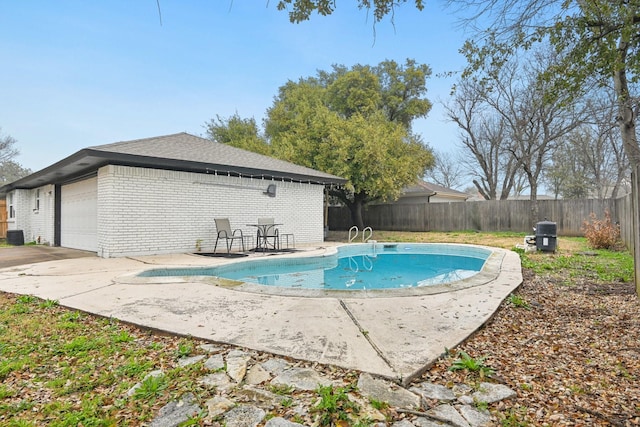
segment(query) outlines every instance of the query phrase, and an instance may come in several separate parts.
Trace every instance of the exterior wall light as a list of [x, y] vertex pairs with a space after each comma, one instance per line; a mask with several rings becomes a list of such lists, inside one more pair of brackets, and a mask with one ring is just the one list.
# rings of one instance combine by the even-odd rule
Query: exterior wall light
[[263, 194], [265, 194], [269, 196], [270, 197], [275, 197], [276, 195], [276, 185], [274, 184], [269, 184], [266, 190]]

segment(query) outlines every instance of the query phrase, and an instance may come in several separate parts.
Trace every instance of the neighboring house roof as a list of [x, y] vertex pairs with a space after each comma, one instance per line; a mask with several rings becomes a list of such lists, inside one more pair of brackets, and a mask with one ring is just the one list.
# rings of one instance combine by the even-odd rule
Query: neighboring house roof
[[[511, 195], [506, 199], [509, 200], [530, 200], [531, 198], [530, 194], [521, 194], [519, 195]], [[544, 194], [537, 194], [536, 199], [539, 200], [552, 200], [557, 199], [553, 196], [552, 196]]]
[[85, 148], [48, 167], [0, 188], [0, 196], [16, 188], [30, 189], [46, 184], [58, 184], [95, 172], [99, 167], [109, 164], [186, 171], [192, 172], [228, 174], [234, 176], [248, 176], [307, 182], [322, 184], [343, 184], [346, 180], [336, 176], [274, 158], [255, 153], [185, 133], [169, 135], [114, 143]]
[[423, 197], [427, 196], [429, 197], [437, 195], [441, 197], [456, 199], [461, 199], [465, 200], [469, 198], [469, 194], [452, 189], [436, 184], [420, 180], [416, 184], [405, 188], [401, 197]]
[[[520, 195], [513, 195], [508, 197], [507, 200], [530, 200], [530, 194], [522, 194]], [[553, 200], [557, 198], [549, 195], [541, 194], [536, 195], [537, 200]], [[470, 197], [469, 201], [488, 201], [478, 193], [478, 194]]]

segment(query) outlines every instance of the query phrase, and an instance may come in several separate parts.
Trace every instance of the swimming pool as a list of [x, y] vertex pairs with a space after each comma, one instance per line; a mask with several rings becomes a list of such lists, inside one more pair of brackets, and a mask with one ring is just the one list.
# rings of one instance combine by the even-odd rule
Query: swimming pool
[[211, 276], [239, 282], [278, 288], [335, 291], [365, 291], [418, 288], [447, 284], [471, 278], [482, 270], [492, 251], [486, 248], [466, 245], [437, 244], [379, 243], [349, 245], [338, 247], [336, 253], [326, 256], [287, 258], [274, 258], [244, 261], [221, 266], [211, 267], [148, 270], [139, 274], [140, 277]]

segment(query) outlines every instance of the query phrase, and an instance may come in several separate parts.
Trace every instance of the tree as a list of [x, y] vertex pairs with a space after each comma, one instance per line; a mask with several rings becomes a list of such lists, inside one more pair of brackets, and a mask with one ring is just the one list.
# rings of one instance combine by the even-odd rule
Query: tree
[[489, 107], [485, 101], [488, 95], [482, 83], [471, 79], [461, 81], [456, 87], [454, 96], [450, 104], [445, 106], [447, 117], [453, 122], [457, 124], [460, 130], [460, 141], [463, 151], [463, 161], [467, 165], [478, 193], [486, 200], [506, 200], [514, 186], [516, 172], [519, 168], [519, 164], [507, 150], [507, 143], [506, 128], [504, 124]]
[[403, 66], [392, 60], [386, 60], [375, 66], [355, 64], [350, 70], [343, 65], [333, 65], [331, 72], [319, 71], [316, 80], [319, 85], [328, 88], [331, 109], [347, 117], [356, 112], [365, 115], [369, 112], [382, 111], [388, 120], [399, 123], [409, 130], [414, 119], [426, 116], [432, 107], [432, 103], [425, 97], [427, 91], [426, 80], [431, 74], [431, 70], [426, 64], [417, 64], [415, 60], [407, 59]]
[[539, 220], [537, 200], [538, 184], [542, 173], [547, 164], [554, 149], [561, 139], [580, 125], [584, 117], [580, 99], [576, 100], [576, 93], [550, 85], [542, 76], [544, 72], [558, 62], [559, 58], [545, 48], [534, 52], [526, 62], [516, 57], [504, 63], [495, 73], [496, 78], [490, 80], [492, 87], [492, 96], [488, 97], [488, 102], [507, 126], [510, 141], [507, 149], [516, 160], [524, 172], [530, 192], [531, 208], [530, 222], [535, 223]]
[[625, 154], [620, 135], [620, 130], [616, 123], [616, 101], [612, 90], [597, 90], [587, 104], [589, 121], [584, 126], [586, 135], [585, 142], [581, 148], [587, 169], [593, 177], [595, 197], [602, 198], [608, 197], [617, 198], [621, 185], [630, 176], [629, 160]]
[[[274, 155], [282, 159], [347, 178], [347, 186], [331, 189], [331, 193], [349, 207], [354, 225], [363, 227], [362, 210], [370, 201], [396, 199], [405, 186], [415, 183], [433, 163], [433, 155], [417, 135], [411, 134], [410, 125], [412, 119], [425, 116], [431, 105], [423, 96], [426, 91], [427, 68], [408, 60], [405, 66], [400, 66], [393, 61], [386, 61], [377, 67], [356, 65], [350, 69], [336, 64], [331, 72], [320, 71], [316, 77], [301, 79], [297, 82], [290, 81], [281, 87], [272, 107], [268, 110], [265, 127]], [[400, 101], [393, 95], [398, 93], [411, 94]], [[404, 91], [399, 87], [404, 84]]]
[[616, 97], [619, 125], [624, 149], [632, 165], [640, 166], [640, 148], [636, 136], [637, 98], [630, 91], [630, 84], [639, 80], [640, 58], [640, 3], [633, 1], [612, 2], [607, 0], [571, 0], [562, 2], [545, 0], [495, 0], [461, 1], [453, 0], [449, 2], [469, 9], [471, 4], [476, 12], [470, 19], [485, 18], [489, 25], [488, 29], [477, 35], [476, 41], [468, 41], [464, 48], [470, 61], [469, 71], [477, 70], [485, 66], [487, 62], [498, 63], [522, 50], [529, 50], [538, 42], [550, 43], [554, 50], [561, 55], [562, 60], [549, 67], [545, 73], [546, 79], [557, 88], [577, 93], [586, 88], [595, 76], [603, 87], [610, 81]]
[[469, 175], [465, 167], [464, 163], [459, 157], [458, 153], [455, 154], [443, 151], [434, 151], [434, 166], [426, 172], [425, 177], [429, 180], [437, 184], [448, 188], [457, 189], [463, 185], [463, 179]]
[[17, 142], [14, 138], [8, 135], [2, 135], [2, 128], [0, 128], [0, 185], [12, 182], [25, 176], [31, 173], [31, 170], [24, 168], [19, 164], [13, 160], [19, 153], [18, 149], [15, 146]]
[[[528, 49], [538, 42], [549, 42], [557, 52], [562, 54], [563, 60], [546, 70], [546, 77], [554, 86], [576, 92], [584, 89], [586, 82], [595, 77], [600, 80], [601, 85], [612, 84], [617, 106], [617, 120], [623, 147], [632, 168], [636, 172], [640, 170], [640, 149], [636, 131], [639, 108], [637, 93], [632, 93], [632, 84], [640, 81], [640, 2], [633, 0], [612, 1], [608, 0], [571, 0], [561, 1], [539, 0], [478, 0], [464, 1], [450, 0], [466, 7], [470, 3], [478, 7], [475, 17], [482, 16], [488, 20], [488, 28], [478, 42], [468, 42], [467, 47], [473, 51], [475, 60], [471, 62], [471, 68], [476, 70], [488, 61], [499, 61], [519, 50]], [[634, 223], [634, 259], [636, 278], [640, 275], [640, 219], [636, 210], [636, 217]], [[640, 297], [640, 280], [636, 280], [636, 290]], [[636, 207], [639, 201], [633, 200]]]
[[574, 93], [551, 85], [544, 78], [545, 71], [559, 60], [554, 53], [546, 49], [539, 49], [525, 58], [515, 57], [494, 63], [490, 61], [482, 70], [470, 75], [460, 83], [453, 107], [449, 109], [449, 116], [465, 133], [462, 143], [473, 155], [480, 165], [484, 180], [475, 183], [485, 198], [495, 198], [498, 185], [502, 181], [501, 199], [507, 197], [513, 190], [517, 195], [529, 188], [532, 211], [529, 219], [534, 223], [538, 220], [537, 207], [537, 197], [539, 181], [555, 147], [564, 136], [580, 125], [583, 119], [582, 104], [576, 101]]
[[265, 139], [260, 136], [260, 132], [258, 126], [254, 118], [244, 119], [237, 114], [225, 119], [216, 114], [216, 118], [205, 123], [207, 137], [213, 141], [230, 145], [243, 149], [266, 155], [269, 155], [271, 150]]
[[[481, 69], [488, 63], [498, 65], [518, 51], [530, 49], [534, 44], [542, 41], [549, 42], [558, 53], [562, 53], [563, 61], [552, 66], [546, 73], [547, 78], [559, 87], [580, 90], [588, 79], [596, 75], [604, 81], [612, 81], [618, 108], [618, 123], [624, 148], [633, 168], [640, 166], [640, 149], [636, 133], [636, 122], [638, 114], [638, 97], [631, 93], [629, 83], [640, 81], [640, 3], [636, 1], [582, 0], [553, 1], [548, 0], [448, 0], [449, 4], [454, 6], [467, 15], [466, 22], [480, 29], [473, 40], [469, 40], [463, 48], [470, 60], [468, 72]], [[321, 15], [329, 15], [335, 10], [336, 0], [280, 0], [277, 4], [278, 10], [288, 10], [290, 21], [297, 23], [309, 19], [314, 11]], [[375, 22], [379, 22], [386, 16], [393, 15], [395, 8], [408, 3], [420, 10], [425, 6], [422, 0], [357, 0], [358, 7], [373, 12]], [[482, 29], [477, 23], [482, 19], [487, 23], [487, 29]]]
[[7, 160], [0, 163], [0, 186], [15, 181], [32, 173], [30, 169], [22, 167], [21, 165], [16, 162], [11, 160]]
[[565, 199], [587, 199], [595, 187], [593, 177], [588, 170], [587, 164], [584, 160], [584, 155], [583, 146], [589, 136], [583, 132], [586, 129], [579, 129], [571, 133], [564, 142], [557, 146], [553, 152], [550, 164], [546, 168], [541, 178], [543, 182], [547, 183], [554, 193], [556, 197], [560, 196]]
[[2, 129], [0, 126], [0, 162], [10, 161], [19, 154], [19, 152], [15, 145], [17, 141], [9, 135], [2, 135]]
[[[330, 15], [335, 11], [336, 0], [279, 0], [277, 4], [278, 10], [287, 10], [289, 13], [289, 18], [292, 23], [299, 23], [309, 19], [314, 11], [323, 16]], [[393, 14], [396, 7], [407, 2], [414, 3], [417, 9], [422, 10], [424, 6], [422, 0], [415, 0], [411, 1], [407, 0], [357, 0], [358, 7], [362, 9], [373, 10], [374, 19], [377, 23], [389, 14]]]

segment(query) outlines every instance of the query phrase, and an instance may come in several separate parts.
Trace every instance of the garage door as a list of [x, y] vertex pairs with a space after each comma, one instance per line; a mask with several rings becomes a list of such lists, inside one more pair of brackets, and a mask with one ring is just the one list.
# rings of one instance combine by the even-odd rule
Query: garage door
[[61, 186], [61, 246], [63, 247], [93, 251], [97, 251], [97, 177]]

